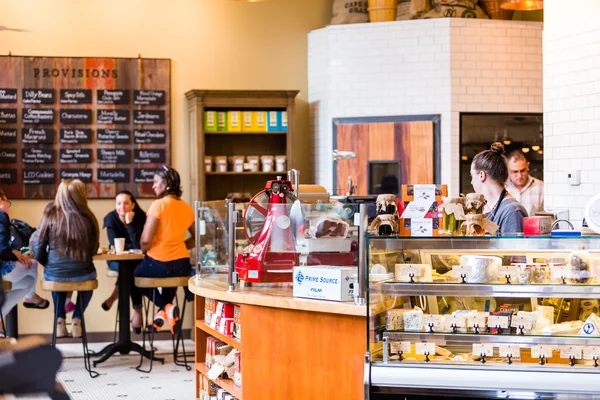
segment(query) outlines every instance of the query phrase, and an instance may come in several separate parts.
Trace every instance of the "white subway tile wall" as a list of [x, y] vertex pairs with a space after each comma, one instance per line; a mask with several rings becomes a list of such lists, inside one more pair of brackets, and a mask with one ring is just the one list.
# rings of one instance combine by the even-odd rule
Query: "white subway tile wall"
[[[596, 16], [600, 9], [600, 3], [596, 0], [580, 0], [574, 9], [565, 8], [563, 3], [548, 0], [545, 5], [545, 24], [543, 41], [544, 55], [543, 63], [544, 75], [544, 136], [545, 202], [546, 208], [565, 208], [569, 210], [570, 219], [578, 229], [584, 216], [584, 207], [591, 196], [600, 192], [600, 117], [600, 34]], [[572, 170], [581, 170], [581, 186], [572, 186], [567, 183], [567, 173]]]
[[460, 159], [459, 112], [542, 112], [542, 23], [534, 22], [465, 19], [430, 19], [397, 22], [331, 26], [311, 32], [309, 36], [309, 82], [310, 124], [312, 144], [311, 159], [316, 171], [316, 182], [333, 192], [332, 147], [333, 118], [439, 114], [441, 118], [441, 181], [449, 185], [451, 195], [459, 192], [459, 165]]

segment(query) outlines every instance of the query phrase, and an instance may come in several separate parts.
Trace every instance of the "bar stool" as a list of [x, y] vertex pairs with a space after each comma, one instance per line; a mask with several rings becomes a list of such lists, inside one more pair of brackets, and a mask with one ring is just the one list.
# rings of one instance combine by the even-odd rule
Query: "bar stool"
[[[66, 282], [42, 280], [41, 284], [42, 290], [53, 292], [68, 292], [77, 291], [77, 307], [80, 307], [82, 303], [81, 294], [82, 291], [94, 291], [98, 286], [98, 281], [96, 279], [80, 282]], [[99, 373], [91, 369], [90, 355], [94, 353], [88, 349], [87, 334], [84, 317], [84, 310], [80, 308], [81, 314], [82, 336], [82, 340], [85, 368], [93, 379], [99, 375]], [[55, 304], [53, 329], [52, 346], [56, 346], [58, 310], [57, 304]]]
[[[177, 288], [182, 287], [187, 287], [190, 276], [182, 276], [180, 277], [150, 278], [146, 277], [135, 277], [135, 285], [139, 288], [149, 288], [153, 289], [152, 307], [152, 319], [155, 314], [155, 297], [156, 289], [161, 288], [175, 288], [175, 303], [179, 308], [179, 297], [177, 293]], [[188, 372], [192, 368], [188, 365], [181, 326], [185, 314], [186, 302], [184, 293], [183, 308], [180, 308], [181, 312], [178, 323], [180, 326], [177, 333], [172, 336], [174, 363], [179, 366], [184, 366]], [[136, 369], [142, 372], [150, 373], [152, 369], [152, 365], [154, 357], [154, 349], [153, 345], [154, 339], [154, 329], [149, 334], [149, 341], [151, 357], [149, 370], [145, 370], [141, 369], [143, 361], [143, 355], [141, 358], [140, 363]], [[149, 305], [149, 299], [144, 296], [143, 301], [146, 323], [143, 327], [142, 331], [143, 339], [143, 344], [142, 346], [145, 350], [145, 344], [147, 332]], [[178, 350], [180, 341], [181, 343], [183, 358], [183, 362], [180, 360]]]
[[[12, 288], [12, 282], [8, 281], [2, 281], [3, 286], [3, 290], [6, 292], [11, 290]], [[6, 337], [6, 328], [3, 314], [2, 313], [1, 308], [0, 310], [0, 319], [2, 327], [2, 331]]]
[[[117, 330], [119, 319], [119, 310], [117, 305], [117, 309], [115, 319], [114, 331], [113, 338], [113, 342], [117, 342]], [[113, 271], [115, 270], [108, 269], [107, 273], [107, 277], [113, 278], [117, 278], [118, 280], [119, 275], [118, 271]]]

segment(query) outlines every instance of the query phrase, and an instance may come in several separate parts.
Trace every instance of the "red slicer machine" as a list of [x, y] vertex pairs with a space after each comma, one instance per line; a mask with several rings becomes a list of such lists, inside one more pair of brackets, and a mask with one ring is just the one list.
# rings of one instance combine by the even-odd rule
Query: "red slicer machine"
[[294, 194], [291, 181], [279, 177], [275, 180], [267, 181], [265, 188], [254, 197], [244, 212], [244, 226], [246, 235], [253, 246], [252, 250], [248, 253], [238, 254], [235, 264], [235, 268], [241, 280], [248, 282], [291, 282], [293, 269], [298, 263], [299, 255], [295, 249], [294, 225], [290, 217], [291, 206], [297, 200]]

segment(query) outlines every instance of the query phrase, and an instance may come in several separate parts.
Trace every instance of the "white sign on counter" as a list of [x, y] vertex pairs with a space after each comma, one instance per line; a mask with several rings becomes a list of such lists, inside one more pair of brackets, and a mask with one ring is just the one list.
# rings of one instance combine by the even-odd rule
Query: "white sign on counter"
[[600, 359], [600, 347], [596, 346], [587, 346], [583, 348], [583, 358], [587, 360]]
[[507, 316], [498, 316], [492, 315], [488, 317], [488, 326], [491, 328], [500, 328], [505, 329], [509, 328], [509, 317]]
[[523, 329], [531, 329], [532, 327], [532, 320], [530, 316], [520, 315], [522, 316], [513, 316], [512, 319], [511, 323], [511, 327], [518, 328], [523, 327]]
[[411, 352], [411, 343], [409, 342], [404, 341], [402, 342], [390, 342], [390, 349], [392, 353], [397, 353], [401, 352], [405, 354], [407, 354]]
[[503, 345], [499, 345], [499, 353], [500, 357], [502, 357], [506, 358], [510, 356], [513, 358], [520, 358], [520, 345], [516, 344], [501, 344]]
[[494, 348], [493, 344], [487, 344], [477, 343], [472, 345], [472, 354], [475, 356], [480, 356], [484, 355], [487, 357], [493, 357], [494, 353]]
[[429, 314], [424, 314], [423, 317], [423, 326], [426, 331], [429, 331], [429, 326], [431, 323], [433, 331], [439, 331], [442, 327], [442, 317], [441, 315]]
[[357, 272], [357, 267], [316, 266], [298, 266], [293, 268], [293, 296], [324, 300], [343, 301], [349, 301], [353, 300], [353, 291], [352, 286], [356, 282]]
[[453, 266], [452, 267], [452, 276], [455, 277], [461, 278], [461, 275], [466, 277], [467, 281], [470, 277], [470, 276], [472, 268], [468, 266], [460, 265], [455, 265]]
[[420, 277], [423, 269], [423, 266], [420, 264], [398, 264], [396, 265], [400, 265], [400, 278], [410, 279], [410, 278], [411, 273], [414, 277]]
[[583, 354], [583, 347], [581, 346], [562, 346], [560, 349], [560, 358], [564, 358], [569, 359], [573, 357], [576, 359], [581, 359]]
[[449, 316], [446, 316], [446, 325], [451, 328], [454, 326], [458, 328], [462, 328], [466, 327], [466, 316], [462, 315], [453, 315]]
[[543, 357], [547, 359], [552, 358], [553, 352], [553, 347], [548, 345], [536, 345], [538, 346], [533, 346], [531, 349], [531, 357], [534, 358], [538, 358]]
[[515, 266], [500, 266], [498, 269], [498, 276], [497, 274], [498, 279], [504, 281], [506, 280], [506, 276], [510, 276], [510, 280], [512, 284], [513, 283], [516, 282], [518, 275], [517, 269], [519, 269]]
[[416, 353], [422, 355], [426, 354], [424, 353], [429, 353], [430, 355], [434, 355], [435, 353], [435, 344], [433, 343], [416, 343]]

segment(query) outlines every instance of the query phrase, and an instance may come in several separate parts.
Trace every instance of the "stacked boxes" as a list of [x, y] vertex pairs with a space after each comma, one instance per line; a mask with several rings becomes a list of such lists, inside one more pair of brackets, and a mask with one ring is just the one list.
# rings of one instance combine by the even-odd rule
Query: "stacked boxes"
[[232, 336], [233, 332], [234, 316], [234, 304], [207, 298], [205, 299], [205, 321], [209, 323], [210, 327], [227, 336]]
[[204, 128], [205, 132], [227, 131], [230, 132], [287, 132], [288, 128], [288, 116], [287, 111], [204, 111]]
[[447, 185], [434, 184], [430, 185], [402, 185], [402, 191], [401, 198], [403, 207], [400, 213], [400, 236], [442, 236], [441, 224], [443, 213], [438, 209], [442, 202], [442, 197], [448, 197]]
[[234, 317], [233, 332], [233, 336], [239, 339], [241, 339], [241, 309], [239, 305], [235, 305], [234, 308]]

